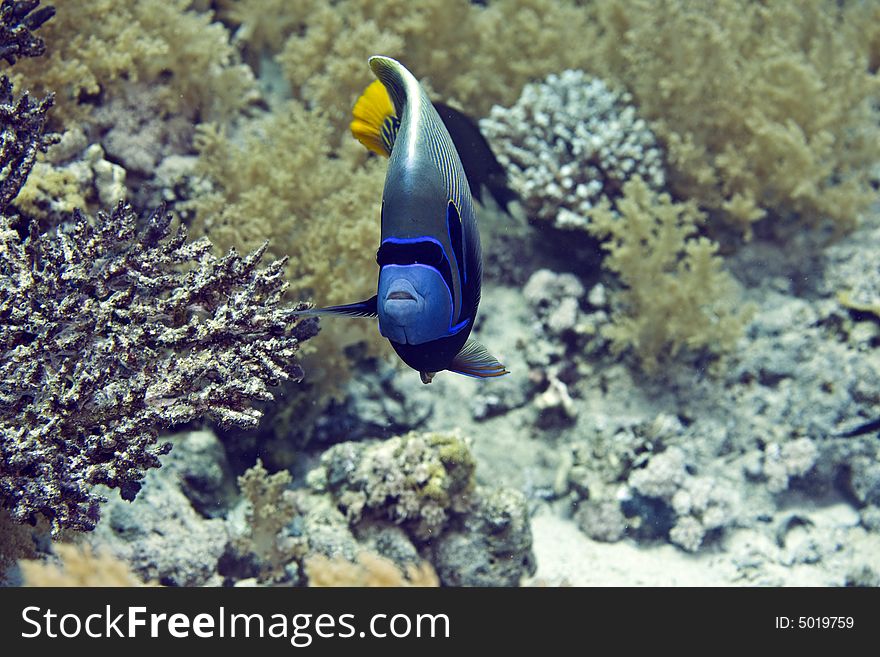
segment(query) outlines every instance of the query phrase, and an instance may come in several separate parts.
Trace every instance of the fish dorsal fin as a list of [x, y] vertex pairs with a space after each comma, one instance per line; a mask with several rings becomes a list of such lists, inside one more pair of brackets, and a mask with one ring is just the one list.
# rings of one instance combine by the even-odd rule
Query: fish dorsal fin
[[475, 340], [469, 339], [465, 344], [447, 369], [456, 373], [477, 378], [491, 378], [509, 374], [508, 370], [481, 344]]
[[490, 146], [481, 132], [476, 121], [463, 112], [443, 103], [432, 102], [446, 128], [461, 160], [472, 196], [478, 201], [482, 202], [482, 186], [486, 187], [502, 210], [509, 215], [508, 205], [519, 197], [509, 187], [506, 170], [498, 161]]
[[393, 102], [381, 80], [375, 80], [364, 91], [353, 108], [353, 119], [349, 127], [354, 137], [370, 150], [385, 157], [390, 156], [399, 126], [399, 119], [396, 114]]

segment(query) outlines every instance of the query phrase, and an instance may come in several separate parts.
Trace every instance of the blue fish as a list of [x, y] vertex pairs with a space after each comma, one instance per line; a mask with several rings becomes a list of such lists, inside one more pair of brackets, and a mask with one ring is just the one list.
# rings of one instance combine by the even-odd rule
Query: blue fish
[[420, 372], [422, 383], [429, 383], [437, 372], [447, 370], [479, 379], [508, 375], [506, 368], [479, 343], [470, 339], [481, 295], [481, 249], [473, 199], [458, 152], [446, 127], [416, 78], [398, 60], [376, 55], [368, 63], [378, 79], [368, 86], [353, 108], [352, 134], [368, 148], [389, 159], [381, 207], [381, 242], [376, 256], [379, 267], [378, 294], [367, 300], [345, 305], [307, 310], [302, 314], [332, 314], [378, 318], [379, 330], [408, 366]]

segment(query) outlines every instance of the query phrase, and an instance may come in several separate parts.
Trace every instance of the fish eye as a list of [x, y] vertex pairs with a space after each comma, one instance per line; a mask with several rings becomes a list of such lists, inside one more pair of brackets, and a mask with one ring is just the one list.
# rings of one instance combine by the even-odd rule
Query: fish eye
[[445, 257], [441, 248], [432, 243], [431, 246], [436, 248], [430, 248], [418, 253], [415, 261], [416, 263], [430, 265], [436, 267], [443, 263]]
[[446, 257], [441, 246], [433, 241], [424, 240], [415, 242], [399, 243], [387, 242], [382, 244], [377, 253], [377, 263], [381, 266], [392, 264], [400, 265], [421, 264], [437, 267], [441, 266], [446, 261]]
[[414, 241], [398, 242], [389, 240], [382, 243], [377, 253], [377, 262], [380, 267], [388, 265], [399, 265], [404, 266], [418, 264], [432, 267], [440, 273], [450, 290], [455, 289], [450, 262], [440, 244], [430, 239], [419, 239]]

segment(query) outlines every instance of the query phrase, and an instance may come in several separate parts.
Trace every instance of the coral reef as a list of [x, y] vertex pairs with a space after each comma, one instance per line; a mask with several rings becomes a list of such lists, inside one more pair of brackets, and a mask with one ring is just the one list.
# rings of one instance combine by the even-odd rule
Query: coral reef
[[819, 452], [815, 445], [809, 438], [800, 438], [787, 442], [783, 445], [776, 443], [770, 443], [765, 446], [762, 473], [767, 480], [768, 489], [772, 492], [780, 492], [789, 488], [789, 478], [805, 476], [814, 465]]
[[311, 438], [315, 443], [332, 444], [344, 438], [350, 442], [368, 438], [388, 438], [413, 429], [420, 429], [431, 416], [434, 408], [434, 398], [428, 389], [413, 391], [395, 363], [376, 357], [356, 357], [357, 371], [368, 375], [353, 377], [345, 387], [345, 398], [338, 402], [332, 400], [324, 412], [315, 420]]
[[375, 528], [386, 541], [376, 540], [384, 550], [396, 555], [406, 570], [416, 567], [406, 549], [390, 548], [400, 543], [383, 523], [389, 520], [402, 528], [417, 547], [427, 550], [441, 582], [448, 586], [513, 586], [534, 570], [527, 505], [521, 493], [505, 488], [491, 489], [474, 485], [474, 462], [466, 443], [455, 434], [410, 434], [374, 444], [342, 443], [327, 450], [321, 458], [321, 467], [309, 474], [309, 481], [316, 492], [327, 492], [358, 534], [369, 536], [369, 528]]
[[123, 167], [131, 177], [148, 178], [154, 175], [155, 170], [161, 161], [170, 155], [191, 153], [194, 131], [193, 121], [177, 110], [163, 107], [163, 98], [160, 90], [143, 82], [138, 84], [129, 83], [120, 95], [112, 97], [95, 110], [91, 118], [100, 138], [99, 142], [111, 160]]
[[168, 437], [173, 446], [173, 458], [166, 459], [163, 463], [163, 476], [173, 479], [178, 487], [198, 514], [205, 518], [211, 519], [226, 516], [227, 511], [238, 499], [238, 491], [224, 447], [210, 430], [200, 429], [173, 435]]
[[[331, 121], [341, 130], [354, 99], [369, 80], [362, 61], [376, 50], [403, 57], [441, 101], [452, 101], [477, 116], [485, 116], [493, 105], [511, 106], [527, 82], [568, 69], [581, 69], [631, 93], [637, 107], [669, 151], [670, 180], [678, 194], [692, 199], [749, 235], [753, 222], [770, 214], [798, 213], [812, 223], [825, 214], [849, 228], [872, 195], [864, 169], [877, 158], [876, 111], [869, 102], [878, 89], [876, 40], [864, 26], [874, 24], [871, 3], [846, 3], [838, 8], [820, 0], [810, 0], [800, 11], [784, 6], [745, 5], [735, 0], [707, 3], [606, 0], [581, 4], [543, 0], [500, 0], [482, 5], [460, 1], [362, 3], [349, 0], [332, 4], [306, 3], [277, 23], [291, 32], [278, 58], [297, 98], [331, 113]], [[273, 48], [282, 36], [256, 29], [254, 39]], [[468, 42], [467, 53], [446, 47], [451, 42]]]
[[530, 217], [547, 221], [564, 228], [584, 228], [589, 212], [602, 199], [609, 199], [613, 203], [622, 193], [623, 184], [638, 175], [654, 190], [661, 190], [665, 184], [662, 153], [645, 121], [639, 118], [628, 94], [612, 91], [601, 80], [589, 77], [581, 71], [567, 70], [557, 75], [553, 74], [540, 83], [526, 85], [519, 99], [511, 108], [493, 107], [488, 117], [480, 120], [480, 127], [508, 174], [511, 188], [521, 198]]
[[[644, 468], [634, 470], [628, 479], [632, 490], [640, 495], [662, 501], [670, 507], [673, 517], [668, 540], [684, 549], [693, 552], [699, 549], [707, 534], [733, 524], [732, 510], [736, 504], [733, 491], [727, 488], [711, 477], [690, 475], [687, 470], [685, 453], [677, 447], [672, 447], [652, 457]], [[650, 509], [650, 505], [643, 505], [638, 501], [628, 500], [626, 505]], [[654, 516], [664, 514], [663, 510], [651, 509], [650, 514]], [[659, 528], [652, 528], [651, 533], [655, 532]]]
[[574, 516], [578, 528], [593, 540], [612, 543], [621, 540], [625, 535], [631, 524], [623, 512], [618, 501], [614, 500], [586, 500], [578, 503], [578, 509]]
[[[379, 239], [378, 211], [384, 177], [384, 163], [375, 161], [364, 168], [355, 149], [339, 152], [330, 147], [330, 126], [322, 116], [293, 101], [274, 113], [245, 124], [234, 140], [215, 126], [201, 126], [195, 142], [200, 154], [197, 169], [214, 189], [192, 200], [191, 207], [196, 213], [194, 231], [208, 235], [219, 248], [252, 249], [270, 238], [270, 254], [288, 255], [287, 271], [296, 284], [298, 296], [306, 293], [331, 305], [353, 296], [366, 295], [375, 284], [375, 249]], [[249, 217], [245, 224], [239, 218], [245, 214]]]
[[[538, 269], [529, 278], [522, 290], [523, 299], [530, 309], [529, 327], [531, 336], [524, 350], [525, 359], [530, 368], [531, 393], [540, 393], [534, 400], [539, 412], [559, 415], [571, 417], [577, 414], [572, 405], [568, 387], [579, 378], [578, 367], [572, 365], [576, 361], [595, 358], [608, 351], [608, 341], [600, 333], [609, 323], [607, 295], [603, 283], [597, 283], [587, 292], [580, 279], [569, 273], [557, 273], [547, 269]], [[545, 425], [554, 423], [549, 416], [541, 420]]]
[[290, 308], [279, 307], [286, 286], [279, 261], [258, 270], [262, 249], [243, 258], [233, 251], [221, 258], [213, 257], [208, 240], [187, 243], [185, 229], [170, 233], [171, 215], [160, 209], [152, 214], [141, 231], [136, 230], [137, 216], [121, 203], [111, 215], [99, 213], [94, 223], [77, 213], [77, 222], [53, 235], [39, 233], [34, 223], [24, 239], [3, 220], [0, 247], [2, 347], [0, 401], [0, 496], [19, 522], [41, 513], [51, 518], [55, 533], [63, 527], [88, 530], [96, 526], [100, 496], [89, 490], [96, 483], [118, 488], [126, 500], [136, 496], [144, 470], [160, 465], [157, 457], [169, 449], [156, 443], [157, 431], [205, 417], [223, 425], [253, 427], [261, 416], [251, 403], [272, 398], [270, 386], [303, 376], [295, 358], [300, 343], [317, 332], [314, 321], [297, 321]]
[[[143, 481], [142, 489], [133, 502], [111, 497], [102, 507], [102, 519], [93, 533], [86, 535], [86, 539], [96, 550], [107, 549], [114, 558], [124, 561], [142, 580], [157, 582], [165, 586], [190, 586], [217, 585], [222, 582], [217, 573], [229, 536], [225, 519], [205, 517], [198, 512], [186, 495], [176, 467], [148, 471]], [[168, 457], [170, 464], [187, 458], [185, 453], [175, 454]]]
[[231, 26], [234, 32], [234, 42], [242, 48], [245, 60], [257, 71], [263, 57], [268, 53], [278, 52], [288, 37], [298, 29], [310, 10], [314, 8], [310, 2], [291, 3], [287, 0], [218, 0], [214, 4], [217, 8], [217, 15], [220, 20]]
[[523, 288], [522, 292], [527, 303], [534, 308], [536, 316], [540, 320], [542, 327], [557, 337], [575, 329], [580, 316], [580, 303], [585, 294], [584, 287], [578, 278], [571, 274], [557, 274], [548, 269], [539, 269], [532, 274]]
[[[519, 585], [531, 572], [548, 584], [874, 585], [880, 572], [880, 370], [879, 213], [868, 205], [877, 195], [880, 10], [875, 2], [808, 0], [797, 4], [700, 0], [333, 0], [67, 0], [43, 7], [35, 0], [0, 0], [0, 58], [13, 65], [0, 89], [4, 136], [0, 189], [0, 580], [18, 585], [40, 559], [43, 583], [92, 583], [105, 558], [121, 583], [147, 580], [167, 585]], [[351, 104], [372, 78], [365, 59], [378, 51], [403, 59], [435, 97], [483, 121], [525, 200], [527, 214], [481, 208], [486, 296], [477, 329], [501, 350], [514, 375], [488, 385], [456, 376], [415, 388], [381, 357], [388, 351], [371, 321], [327, 320], [315, 341], [316, 322], [296, 319], [294, 301], [335, 304], [374, 294], [383, 164], [349, 138]], [[198, 241], [189, 244], [162, 213], [143, 212], [165, 201]], [[60, 561], [72, 563], [70, 578], [46, 579]], [[124, 199], [134, 208], [85, 218]], [[91, 549], [66, 556], [69, 538]], [[259, 257], [284, 260], [259, 271]]]
[[[310, 490], [290, 491], [286, 472], [267, 477], [264, 470], [251, 469], [246, 477], [255, 484], [246, 488], [252, 520], [232, 525], [239, 566], [226, 569], [238, 579], [253, 572], [266, 582], [266, 570], [241, 561], [241, 557], [257, 554], [255, 535], [258, 531], [272, 556], [261, 561], [273, 564], [275, 581], [299, 581], [299, 563], [310, 585], [355, 584], [433, 585], [438, 580], [425, 556], [446, 574], [439, 577], [446, 585], [456, 583], [508, 584], [517, 582], [532, 564], [526, 507], [522, 497], [511, 491], [474, 489], [472, 459], [460, 437], [414, 433], [373, 444], [345, 443], [333, 447], [322, 455], [321, 467], [309, 473]], [[471, 575], [459, 574], [458, 558], [465, 547], [475, 562], [469, 565]], [[258, 493], [247, 492], [256, 485]]]
[[[525, 83], [588, 60], [590, 37], [595, 31], [589, 12], [569, 2], [546, 0], [501, 0], [481, 5], [462, 0], [439, 0], [366, 2], [343, 0], [330, 5], [316, 0], [300, 3], [298, 27], [287, 40], [278, 58], [295, 94], [311, 106], [326, 108], [337, 127], [347, 120], [347, 112], [370, 79], [363, 63], [375, 52], [405, 58], [408, 65], [438, 100], [452, 101], [474, 115], [483, 116], [493, 104], [512, 104]], [[468, 43], [468, 48], [449, 48], [449, 43]], [[314, 52], [328, 53], [325, 57], [313, 57]]]
[[15, 64], [17, 57], [36, 57], [42, 55], [45, 51], [45, 41], [32, 33], [52, 17], [56, 11], [53, 6], [47, 6], [37, 9], [41, 0], [3, 0], [0, 10], [0, 57], [6, 60], [9, 65]]
[[38, 555], [40, 547], [49, 543], [49, 527], [46, 521], [38, 522], [33, 526], [25, 524], [16, 523], [5, 508], [0, 507], [0, 586], [15, 586], [21, 584], [21, 573], [17, 565], [19, 559], [35, 559]]

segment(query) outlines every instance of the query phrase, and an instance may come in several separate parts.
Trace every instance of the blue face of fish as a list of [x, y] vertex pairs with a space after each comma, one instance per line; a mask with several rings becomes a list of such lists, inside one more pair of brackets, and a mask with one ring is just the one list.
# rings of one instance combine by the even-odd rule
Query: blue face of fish
[[377, 311], [380, 333], [394, 343], [414, 346], [426, 344], [458, 334], [469, 322], [469, 318], [455, 323], [454, 283], [452, 277], [452, 268], [443, 246], [438, 240], [427, 237], [403, 239], [390, 237], [385, 240], [379, 250], [377, 260], [380, 267], [377, 301]]
[[304, 312], [378, 317], [380, 332], [409, 366], [419, 371], [423, 382], [428, 383], [437, 371], [446, 370], [484, 379], [507, 374], [507, 370], [478, 343], [468, 339], [475, 319], [480, 297], [481, 253], [474, 206], [460, 158], [444, 125], [416, 79], [397, 61], [384, 57], [372, 57], [369, 63], [378, 80], [368, 87], [354, 108], [353, 134], [370, 149], [389, 158], [382, 204], [381, 241], [376, 260], [380, 268], [377, 295], [367, 301]]
[[391, 341], [412, 345], [419, 345], [447, 336], [451, 325], [453, 309], [452, 298], [448, 287], [436, 269], [424, 264], [388, 265], [380, 271], [377, 305], [380, 333]]

